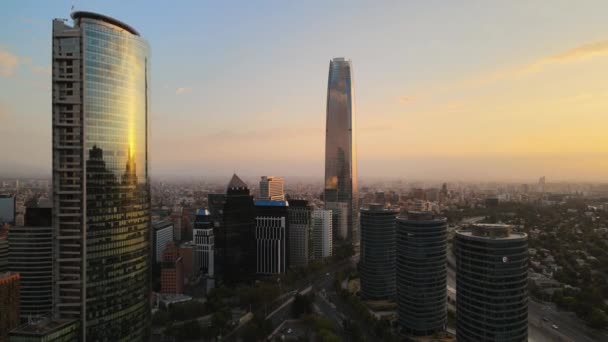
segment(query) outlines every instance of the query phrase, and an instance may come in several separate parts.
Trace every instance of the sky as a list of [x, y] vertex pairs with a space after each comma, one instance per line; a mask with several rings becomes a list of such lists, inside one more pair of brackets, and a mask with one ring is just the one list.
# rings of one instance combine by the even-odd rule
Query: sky
[[117, 18], [136, 28], [151, 45], [151, 131], [150, 146], [152, 177], [200, 177], [229, 175], [234, 172], [248, 177], [262, 175], [323, 178], [326, 91], [329, 60], [335, 57], [351, 58], [354, 70], [359, 178], [535, 181], [543, 174], [549, 181], [608, 181], [608, 26], [606, 1], [422, 1], [63, 1], [3, 0], [0, 21], [0, 175], [51, 175], [51, 99], [50, 92], [51, 26], [52, 18], [68, 18], [72, 8], [98, 12]]

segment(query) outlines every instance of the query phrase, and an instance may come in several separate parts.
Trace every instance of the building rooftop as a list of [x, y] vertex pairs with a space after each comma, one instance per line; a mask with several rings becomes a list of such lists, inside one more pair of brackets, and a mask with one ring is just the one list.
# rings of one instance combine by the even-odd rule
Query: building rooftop
[[403, 215], [399, 216], [398, 219], [404, 221], [447, 221], [446, 217], [439, 216], [430, 211], [408, 211], [403, 213]]
[[523, 239], [527, 238], [527, 234], [522, 232], [513, 232], [512, 230], [513, 226], [505, 224], [474, 224], [469, 226], [465, 229], [456, 231], [456, 234], [463, 236], [470, 237], [486, 239], [499, 240], [514, 240]]
[[205, 208], [201, 208], [196, 211], [196, 216], [210, 216], [210, 214], [209, 210]]
[[360, 211], [365, 212], [374, 212], [391, 213], [395, 213], [393, 214], [399, 213], [399, 209], [391, 208], [385, 208], [384, 204], [374, 203], [370, 203], [368, 208], [361, 208]]
[[288, 201], [282, 200], [272, 200], [260, 199], [256, 199], [254, 202], [255, 206], [267, 206], [284, 207], [289, 206]]
[[159, 230], [167, 228], [173, 226], [173, 223], [170, 218], [166, 218], [166, 219], [156, 222], [152, 224], [154, 230]]
[[235, 174], [234, 173], [227, 187], [229, 189], [237, 189], [241, 188], [246, 189], [248, 188], [245, 182], [244, 182]]
[[129, 25], [123, 22], [108, 16], [97, 13], [85, 11], [76, 11], [71, 14], [72, 19], [75, 20], [83, 18], [88, 18], [105, 22], [123, 29], [136, 36], [140, 36], [139, 32]]
[[60, 319], [52, 319], [48, 317], [45, 317], [37, 320], [35, 319], [16, 328], [16, 329], [10, 332], [13, 334], [44, 335], [48, 334], [48, 333], [66, 326], [73, 324], [77, 322], [76, 320]]

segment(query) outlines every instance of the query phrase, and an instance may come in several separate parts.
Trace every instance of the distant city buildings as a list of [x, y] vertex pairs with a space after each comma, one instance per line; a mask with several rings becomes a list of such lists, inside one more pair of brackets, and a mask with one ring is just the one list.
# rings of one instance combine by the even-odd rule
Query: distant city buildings
[[396, 233], [397, 241], [397, 287], [398, 321], [401, 333], [407, 336], [428, 336], [445, 330], [447, 323], [447, 276], [446, 261], [447, 239], [447, 220], [442, 217], [436, 217], [432, 212], [408, 212], [406, 216], [397, 217]]
[[124, 23], [101, 14], [79, 11], [72, 13], [73, 26], [62, 19], [52, 20], [52, 146], [54, 261], [54, 318], [79, 320], [79, 340], [144, 341], [148, 339], [150, 324], [149, 296], [150, 292], [150, 189], [148, 175], [149, 99], [149, 46], [136, 30]]
[[256, 218], [255, 232], [256, 246], [256, 257], [257, 255], [256, 270], [257, 274], [267, 275], [285, 273], [287, 269], [288, 261], [287, 243], [288, 225], [287, 217], [288, 215], [288, 205], [287, 201], [268, 200], [255, 200]]
[[20, 275], [17, 273], [5, 272], [0, 274], [0, 341], [7, 341], [8, 337], [9, 331], [15, 328], [19, 325], [20, 319], [19, 315], [20, 305], [19, 293], [20, 289]]
[[385, 209], [382, 204], [370, 204], [369, 208], [361, 209], [360, 227], [361, 229], [361, 251], [359, 268], [360, 272], [362, 298], [368, 300], [377, 300], [394, 299], [395, 295], [395, 275], [396, 261], [395, 257], [396, 249], [395, 226], [395, 221], [399, 211], [395, 209]]
[[312, 206], [310, 206], [306, 200], [289, 200], [288, 215], [289, 234], [288, 239], [289, 261], [289, 266], [296, 267], [306, 267], [310, 258], [309, 252], [310, 248], [310, 240], [312, 228]]
[[262, 176], [260, 181], [259, 186], [260, 199], [273, 200], [285, 200], [284, 187], [284, 177], [268, 176]]
[[321, 210], [317, 209], [312, 212], [313, 229], [312, 232], [312, 259], [318, 260], [332, 256], [333, 248], [332, 225], [332, 210]]
[[457, 339], [464, 342], [485, 340], [492, 341], [528, 341], [528, 243], [526, 234], [513, 232], [512, 226], [499, 224], [479, 224], [456, 232], [454, 250], [456, 255], [457, 269], [456, 275], [457, 285]]
[[348, 237], [354, 243], [359, 243], [358, 217], [359, 219], [358, 208], [356, 142], [356, 135], [354, 95], [354, 85], [351, 61], [343, 58], [335, 58], [330, 61], [328, 81], [326, 119], [325, 170], [324, 202], [342, 202], [348, 204]]
[[541, 193], [545, 193], [546, 179], [546, 178], [547, 177], [543, 176], [539, 178], [538, 187], [538, 191]]
[[173, 224], [173, 241], [179, 242], [182, 241], [183, 229], [182, 225], [183, 213], [183, 207], [178, 205], [174, 207], [171, 215], [171, 219]]

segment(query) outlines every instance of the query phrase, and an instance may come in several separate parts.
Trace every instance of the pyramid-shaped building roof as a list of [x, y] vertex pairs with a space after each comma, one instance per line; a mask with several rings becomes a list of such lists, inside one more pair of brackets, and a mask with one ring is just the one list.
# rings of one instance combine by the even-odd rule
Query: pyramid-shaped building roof
[[234, 173], [229, 183], [227, 188], [230, 189], [246, 189], [248, 188], [246, 184], [235, 174]]

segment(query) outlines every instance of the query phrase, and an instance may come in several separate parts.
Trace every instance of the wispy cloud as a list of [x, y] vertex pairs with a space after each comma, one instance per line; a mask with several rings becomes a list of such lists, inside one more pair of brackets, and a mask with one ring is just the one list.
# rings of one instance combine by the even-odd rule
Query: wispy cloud
[[502, 69], [476, 79], [470, 80], [465, 82], [464, 86], [480, 86], [508, 79], [522, 77], [531, 74], [540, 72], [547, 68], [555, 65], [571, 63], [583, 61], [595, 57], [604, 56], [608, 56], [608, 40], [586, 44], [573, 48], [569, 49], [557, 54], [542, 58], [531, 63], [521, 66], [512, 68]]
[[7, 51], [0, 50], [0, 76], [5, 77], [10, 77], [14, 75], [19, 65], [19, 57]]
[[608, 55], [608, 41], [602, 41], [600, 42], [591, 43], [579, 46], [551, 56], [538, 60], [535, 62], [515, 70], [515, 76], [520, 76], [541, 71], [547, 67], [556, 64], [563, 64], [582, 61], [590, 58]]
[[180, 95], [190, 93], [192, 90], [192, 88], [188, 87], [178, 87], [175, 92], [176, 95]]

